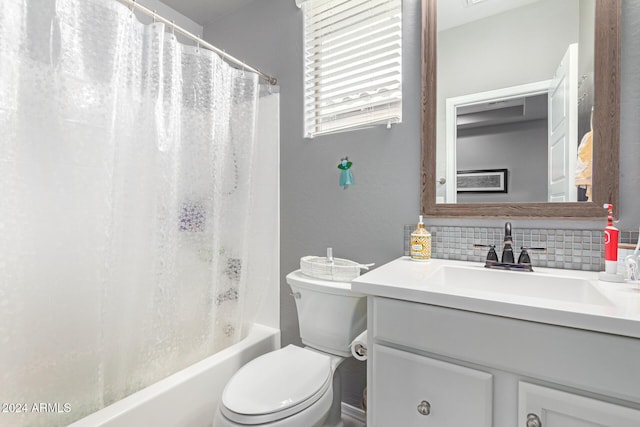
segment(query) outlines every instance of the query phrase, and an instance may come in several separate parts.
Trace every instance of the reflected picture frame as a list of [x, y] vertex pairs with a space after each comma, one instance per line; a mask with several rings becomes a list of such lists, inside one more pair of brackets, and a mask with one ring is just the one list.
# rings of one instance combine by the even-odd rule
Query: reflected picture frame
[[495, 169], [469, 170], [457, 171], [457, 181], [456, 185], [457, 193], [508, 193], [508, 169]]

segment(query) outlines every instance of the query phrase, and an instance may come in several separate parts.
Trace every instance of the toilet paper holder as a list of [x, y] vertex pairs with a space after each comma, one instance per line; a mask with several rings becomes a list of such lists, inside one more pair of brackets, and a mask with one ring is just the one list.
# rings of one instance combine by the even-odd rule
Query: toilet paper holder
[[354, 352], [359, 356], [363, 357], [367, 357], [367, 348], [363, 345], [359, 343], [357, 343], [354, 347]]
[[356, 360], [363, 361], [367, 360], [367, 329], [360, 334], [352, 341], [350, 345], [350, 349], [352, 354]]

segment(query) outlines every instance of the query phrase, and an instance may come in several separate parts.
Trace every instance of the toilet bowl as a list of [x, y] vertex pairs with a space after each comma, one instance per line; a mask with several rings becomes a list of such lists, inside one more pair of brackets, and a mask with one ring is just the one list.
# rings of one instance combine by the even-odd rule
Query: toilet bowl
[[362, 295], [352, 293], [349, 283], [331, 282], [306, 276], [299, 271], [287, 274], [287, 281], [292, 288], [298, 313], [301, 338], [306, 347], [291, 345], [258, 357], [239, 369], [226, 385], [214, 421], [214, 427], [260, 426], [265, 427], [342, 427], [340, 378], [337, 368], [345, 358], [350, 356], [349, 344], [366, 328], [366, 298]]
[[253, 360], [241, 368], [228, 383], [223, 393], [220, 409], [215, 419], [214, 426], [226, 427], [251, 425], [279, 427], [324, 426], [334, 399], [334, 372], [344, 358], [322, 354], [310, 349], [291, 345], [266, 354]]

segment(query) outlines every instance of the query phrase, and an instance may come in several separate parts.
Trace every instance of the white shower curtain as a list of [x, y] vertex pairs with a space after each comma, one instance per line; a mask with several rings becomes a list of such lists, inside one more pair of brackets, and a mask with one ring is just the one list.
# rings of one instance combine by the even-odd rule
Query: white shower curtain
[[162, 24], [142, 25], [128, 8], [112, 0], [1, 0], [0, 13], [0, 402], [60, 404], [58, 413], [14, 414], [0, 418], [11, 425], [65, 425], [238, 341], [256, 308], [243, 306], [251, 245], [252, 171], [259, 84], [256, 75], [235, 70], [211, 52], [179, 44]]

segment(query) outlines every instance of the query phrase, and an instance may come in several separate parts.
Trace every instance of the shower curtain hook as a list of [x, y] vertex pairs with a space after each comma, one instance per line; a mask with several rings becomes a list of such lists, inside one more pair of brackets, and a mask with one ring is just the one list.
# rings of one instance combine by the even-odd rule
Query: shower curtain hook
[[153, 24], [157, 23], [156, 22], [156, 18], [157, 16], [156, 14], [156, 10], [153, 10], [152, 13]]
[[171, 33], [174, 38], [175, 38], [175, 21], [173, 20], [171, 20]]

